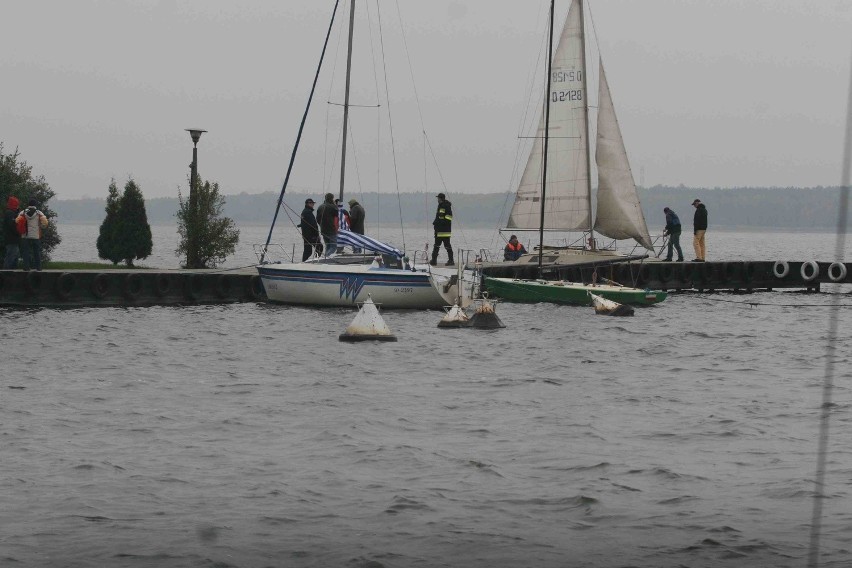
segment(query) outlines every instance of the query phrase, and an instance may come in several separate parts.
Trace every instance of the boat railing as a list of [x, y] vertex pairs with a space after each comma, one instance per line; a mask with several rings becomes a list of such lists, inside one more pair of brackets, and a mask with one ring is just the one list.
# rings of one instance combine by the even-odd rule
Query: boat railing
[[275, 243], [267, 246], [262, 244], [253, 244], [253, 250], [259, 262], [265, 264], [283, 262], [295, 262], [296, 251], [294, 245], [289, 253], [283, 244]]

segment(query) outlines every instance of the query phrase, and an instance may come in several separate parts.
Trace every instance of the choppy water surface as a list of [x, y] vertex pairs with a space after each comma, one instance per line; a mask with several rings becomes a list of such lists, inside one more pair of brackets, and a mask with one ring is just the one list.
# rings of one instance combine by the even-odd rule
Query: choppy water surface
[[[0, 390], [1, 496], [0, 566], [256, 567], [560, 566], [804, 566], [807, 552], [826, 349], [830, 295], [772, 292], [745, 296], [682, 294], [623, 319], [594, 316], [590, 308], [500, 304], [497, 311], [508, 327], [500, 331], [437, 330], [438, 313], [397, 311], [384, 314], [399, 343], [353, 345], [336, 339], [355, 314], [351, 311], [252, 304], [173, 308], [41, 310], [0, 310], [2, 344], [7, 355]], [[822, 540], [822, 566], [848, 566], [852, 561], [849, 335], [843, 331], [834, 344], [837, 369]], [[848, 306], [841, 311], [840, 330], [851, 324]]]

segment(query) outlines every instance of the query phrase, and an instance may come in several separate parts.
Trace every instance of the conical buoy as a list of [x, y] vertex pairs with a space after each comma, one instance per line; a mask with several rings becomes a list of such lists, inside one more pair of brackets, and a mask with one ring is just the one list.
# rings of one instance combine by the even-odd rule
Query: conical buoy
[[369, 294], [367, 300], [362, 303], [358, 313], [350, 325], [346, 328], [345, 332], [339, 335], [339, 340], [349, 342], [372, 341], [389, 341], [394, 342], [398, 340], [391, 332], [381, 316], [377, 306], [372, 300]]
[[483, 329], [497, 329], [506, 327], [496, 314], [493, 304], [486, 298], [479, 304], [470, 320], [470, 326], [474, 328]]
[[446, 309], [446, 313], [436, 326], [440, 328], [458, 328], [470, 326], [471, 320], [462, 308], [456, 303], [448, 309]]

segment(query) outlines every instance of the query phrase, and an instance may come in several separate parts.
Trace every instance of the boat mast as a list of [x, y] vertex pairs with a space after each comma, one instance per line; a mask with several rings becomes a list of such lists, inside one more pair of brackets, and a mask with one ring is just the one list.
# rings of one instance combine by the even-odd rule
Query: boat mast
[[342, 151], [340, 177], [339, 199], [343, 201], [344, 189], [347, 138], [351, 71], [354, 22], [355, 0], [351, 0], [350, 11], [347, 63], [345, 90], [342, 141]]
[[588, 209], [588, 224], [590, 232], [589, 246], [592, 250], [596, 249], [592, 216], [591, 155], [591, 148], [589, 120], [589, 106], [588, 91], [587, 87], [588, 77], [586, 61], [586, 45], [584, 9], [584, 4], [583, 0], [578, 0], [580, 25], [580, 30], [582, 41], [582, 67], [584, 71], [584, 79], [582, 83], [583, 98], [585, 109], [584, 118], [585, 134], [587, 142], [586, 147], [587, 171], [587, 197], [589, 206]]
[[547, 82], [545, 108], [543, 153], [541, 202], [540, 215], [538, 269], [539, 276], [541, 276], [543, 259], [543, 244], [547, 171], [549, 132], [549, 123], [551, 92], [552, 47], [553, 39], [554, 17], [554, 10], [555, 0], [551, 0], [547, 62], [546, 70], [547, 74]]

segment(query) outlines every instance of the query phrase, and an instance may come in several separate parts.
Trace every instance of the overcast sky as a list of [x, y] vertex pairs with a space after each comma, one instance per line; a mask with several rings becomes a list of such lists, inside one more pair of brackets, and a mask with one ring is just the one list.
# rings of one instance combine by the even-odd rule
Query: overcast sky
[[[0, 55], [0, 139], [6, 153], [16, 148], [62, 199], [105, 195], [112, 177], [122, 183], [132, 175], [147, 197], [174, 196], [186, 183], [192, 147], [186, 127], [207, 129], [198, 147], [201, 177], [220, 183], [223, 194], [280, 190], [333, 6], [334, 0], [4, 0]], [[637, 183], [715, 187], [839, 185], [852, 52], [852, 2], [844, 0], [591, 0], [588, 5]], [[511, 190], [525, 110], [537, 85], [532, 72], [542, 45], [548, 0], [379, 0], [400, 186], [403, 191], [447, 189], [450, 193]], [[375, 0], [356, 20], [356, 75], [353, 79], [353, 121], [347, 181], [353, 191], [395, 191], [393, 170], [389, 142], [383, 78], [372, 62], [381, 62]], [[349, 1], [342, 1], [323, 74], [292, 179], [292, 191], [337, 192], [340, 106], [345, 61], [341, 28]], [[558, 18], [563, 18], [569, 1], [557, 1]], [[425, 152], [420, 114], [431, 146]]]

